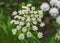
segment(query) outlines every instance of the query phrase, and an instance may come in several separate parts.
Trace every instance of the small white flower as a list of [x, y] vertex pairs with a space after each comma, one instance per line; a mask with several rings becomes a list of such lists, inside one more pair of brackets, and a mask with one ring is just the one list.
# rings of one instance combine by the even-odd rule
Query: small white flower
[[21, 20], [24, 21], [25, 19], [25, 17], [21, 17]]
[[21, 26], [19, 25], [15, 27], [17, 28], [15, 29], [20, 30], [21, 28]]
[[43, 14], [43, 11], [42, 10], [38, 10], [39, 15], [40, 14]]
[[39, 14], [39, 18], [42, 18], [43, 16], [43, 14]]
[[21, 16], [18, 16], [19, 21], [21, 18]]
[[21, 14], [25, 14], [24, 9], [23, 11], [22, 9]]
[[27, 15], [29, 13], [26, 9], [25, 12]]
[[32, 21], [33, 24], [37, 24], [37, 21]]
[[48, 3], [42, 3], [41, 7], [40, 7], [42, 11], [48, 11], [50, 7]]
[[56, 19], [56, 21], [59, 25], [60, 23], [60, 17], [59, 15]]
[[27, 17], [27, 15], [22, 15], [25, 17]]
[[44, 27], [45, 25], [45, 23], [41, 23], [40, 26], [40, 27]]
[[34, 14], [29, 15], [32, 17], [34, 17]]
[[14, 24], [19, 24], [19, 21], [15, 21]]
[[13, 15], [17, 15], [17, 12], [15, 11], [11, 14]]
[[57, 2], [59, 0], [50, 0], [51, 7], [52, 6], [54, 6]]
[[60, 10], [60, 1], [56, 2], [56, 4], [55, 4]]
[[28, 31], [27, 34], [27, 36], [28, 38], [32, 36], [32, 33]]
[[30, 27], [30, 23], [28, 23], [27, 22], [26, 27]]
[[37, 14], [35, 14], [34, 17], [38, 18], [40, 16]]
[[31, 7], [32, 10], [35, 10], [35, 7]]
[[18, 12], [20, 16], [22, 14], [22, 10], [20, 10]]
[[31, 27], [33, 28], [33, 31], [37, 31], [38, 29], [38, 27], [36, 26]]
[[41, 22], [41, 18], [37, 18], [38, 21]]
[[39, 12], [35, 11], [34, 10], [34, 14], [37, 14]]
[[28, 11], [30, 11], [30, 8], [25, 9]]
[[10, 24], [11, 23], [12, 24], [17, 20], [11, 20]]
[[31, 4], [27, 4], [27, 7], [31, 7], [33, 5]]
[[34, 11], [30, 11], [31, 14], [35, 12]]
[[22, 33], [23, 34], [19, 34], [18, 39], [20, 40], [24, 40], [25, 38], [24, 34]]
[[58, 15], [59, 13], [58, 9], [56, 8], [51, 8], [49, 12], [51, 15], [51, 16], [55, 16], [54, 17]]
[[39, 39], [43, 37], [43, 33], [41, 32], [39, 32], [37, 36]]
[[34, 17], [32, 17], [32, 21], [35, 21], [37, 19]]
[[24, 22], [20, 22], [19, 26], [20, 24], [22, 27], [25, 23]]
[[27, 17], [26, 21], [29, 22], [31, 21], [30, 16], [27, 16]]
[[14, 15], [14, 19], [15, 19], [19, 17], [17, 14], [15, 17]]
[[16, 35], [17, 31], [17, 29], [12, 29], [12, 34], [15, 35]]
[[26, 32], [27, 30], [26, 26], [25, 28], [24, 26], [22, 29], [22, 32]]

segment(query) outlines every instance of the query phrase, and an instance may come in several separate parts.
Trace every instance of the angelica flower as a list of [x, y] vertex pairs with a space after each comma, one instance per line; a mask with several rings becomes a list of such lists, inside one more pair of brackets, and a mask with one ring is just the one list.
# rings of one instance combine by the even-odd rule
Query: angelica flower
[[30, 11], [31, 14], [35, 13], [33, 12], [35, 11]]
[[12, 24], [17, 20], [11, 20], [10, 24], [11, 23]]
[[41, 18], [37, 18], [38, 21], [41, 22]]
[[17, 14], [14, 18], [15, 19], [19, 17]]
[[33, 28], [33, 31], [37, 31], [38, 29], [38, 27], [36, 26], [31, 27]]
[[20, 40], [24, 40], [25, 38], [24, 34], [22, 33], [23, 34], [19, 34], [18, 39]]
[[26, 26], [25, 28], [24, 26], [22, 29], [22, 32], [26, 32], [27, 30]]
[[38, 18], [40, 16], [37, 14], [35, 14], [34, 17]]
[[45, 23], [41, 23], [40, 26], [40, 27], [44, 27], [45, 25]]
[[42, 10], [38, 10], [38, 13], [42, 15], [43, 13], [43, 11]]
[[20, 22], [19, 25], [23, 26], [25, 23], [24, 22]]
[[32, 14], [29, 16], [34, 17], [34, 15]]
[[31, 7], [33, 5], [31, 4], [27, 4], [27, 7]]
[[37, 36], [39, 39], [43, 37], [43, 33], [41, 32], [39, 32]]
[[27, 36], [28, 38], [32, 36], [32, 33], [28, 31], [27, 34]]
[[48, 3], [42, 3], [42, 5], [40, 7], [42, 11], [48, 11], [50, 7]]
[[[27, 6], [22, 6], [22, 9], [18, 11], [16, 15], [13, 15], [14, 19], [14, 20], [10, 22], [13, 23], [17, 26], [15, 27], [17, 32], [16, 35], [18, 33], [19, 36], [18, 37], [19, 40], [24, 40], [25, 38], [25, 36], [30, 37], [32, 36], [32, 34], [31, 30], [35, 32], [38, 30], [38, 27], [36, 26], [38, 23], [39, 20], [39, 24], [43, 21], [41, 20], [43, 17], [43, 11], [41, 10], [36, 10], [35, 6], [30, 5], [32, 4], [27, 4]], [[21, 31], [21, 32], [20, 33], [20, 31]]]
[[17, 25], [16, 28], [18, 30], [20, 30], [22, 27], [19, 25]]
[[54, 17], [58, 15], [59, 13], [58, 9], [56, 8], [51, 8], [49, 12], [51, 15], [51, 16], [55, 16]]
[[29, 22], [31, 21], [30, 16], [27, 16], [27, 17], [26, 21]]
[[15, 11], [11, 14], [13, 15], [17, 15], [17, 12]]
[[32, 21], [35, 21], [37, 19], [34, 17], [32, 17]]
[[31, 7], [32, 10], [35, 10], [35, 7]]
[[53, 6], [59, 1], [57, 0], [50, 0], [50, 5]]
[[15, 35], [16, 35], [17, 31], [17, 29], [12, 29], [12, 34]]
[[56, 4], [55, 4], [60, 10], [60, 1], [56, 2]]
[[33, 21], [32, 20], [33, 24], [37, 24], [37, 21]]
[[25, 19], [25, 17], [21, 17], [21, 20], [24, 21]]
[[28, 23], [27, 22], [26, 27], [30, 27], [30, 23]]
[[19, 24], [19, 21], [15, 21], [14, 24], [17, 24], [15, 25]]

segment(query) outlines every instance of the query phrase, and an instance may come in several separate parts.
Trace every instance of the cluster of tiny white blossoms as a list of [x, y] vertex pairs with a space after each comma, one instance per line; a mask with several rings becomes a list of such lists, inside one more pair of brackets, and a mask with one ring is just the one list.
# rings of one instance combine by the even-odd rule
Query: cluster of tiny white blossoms
[[[11, 22], [11, 24], [15, 24], [17, 26], [13, 29], [12, 30], [13, 35], [16, 35], [19, 31], [18, 38], [18, 39], [23, 40], [24, 40], [26, 36], [28, 38], [33, 36], [33, 35], [31, 31], [32, 30], [34, 31], [32, 32], [37, 32], [37, 36], [38, 38], [42, 38], [43, 37], [43, 33], [41, 32], [36, 31], [39, 29], [36, 25], [39, 24], [40, 27], [44, 27], [45, 25], [45, 23], [40, 20], [43, 18], [43, 11], [41, 10], [35, 10], [37, 9], [33, 6], [31, 5], [33, 4], [27, 4], [27, 6], [22, 6], [22, 9], [17, 12], [18, 11], [14, 11], [12, 14], [12, 15], [14, 18]], [[38, 22], [39, 22], [39, 23], [38, 24]]]
[[[56, 20], [59, 25], [60, 23], [60, 16], [57, 15], [59, 15], [60, 5], [60, 1], [58, 0], [49, 0], [49, 3], [46, 2], [42, 3], [42, 5], [40, 7], [42, 11], [49, 11], [50, 15], [54, 17], [56, 17]], [[58, 16], [59, 17], [57, 17], [57, 16]]]

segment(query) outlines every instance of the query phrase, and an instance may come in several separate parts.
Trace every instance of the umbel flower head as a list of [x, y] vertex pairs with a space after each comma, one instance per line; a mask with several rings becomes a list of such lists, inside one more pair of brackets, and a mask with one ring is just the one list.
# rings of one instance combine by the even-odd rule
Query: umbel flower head
[[[44, 37], [43, 36], [43, 33], [41, 32], [36, 31], [39, 29], [36, 25], [39, 24], [40, 27], [44, 27], [45, 25], [45, 23], [40, 20], [43, 18], [43, 11], [41, 10], [35, 10], [37, 9], [33, 6], [31, 5], [33, 4], [27, 4], [27, 6], [22, 6], [22, 9], [17, 12], [18, 11], [14, 11], [12, 14], [12, 15], [14, 18], [11, 22], [11, 24], [13, 24], [17, 26], [13, 29], [12, 30], [13, 35], [17, 35], [18, 33], [18, 39], [23, 40], [27, 37], [28, 38], [34, 36], [40, 38]], [[36, 34], [36, 36], [34, 35], [33, 34], [34, 31]]]
[[42, 5], [40, 7], [41, 10], [44, 11], [49, 11], [50, 15], [54, 17], [55, 17], [59, 14], [60, 4], [59, 6], [60, 2], [59, 0], [50, 0], [48, 4], [47, 2], [42, 3]]
[[56, 18], [57, 23], [60, 24], [60, 20], [59, 22], [60, 18], [59, 12], [60, 10], [60, 0], [50, 0], [49, 3], [45, 2], [46, 3], [42, 3], [42, 5], [40, 7], [41, 10], [44, 11], [49, 11], [49, 13], [52, 17]]

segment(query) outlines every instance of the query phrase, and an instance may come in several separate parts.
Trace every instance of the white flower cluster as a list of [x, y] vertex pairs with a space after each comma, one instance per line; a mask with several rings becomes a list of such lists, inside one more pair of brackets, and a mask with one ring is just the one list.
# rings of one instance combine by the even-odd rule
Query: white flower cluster
[[[57, 17], [56, 20], [58, 24], [60, 24], [60, 16], [58, 16], [59, 15], [59, 9], [60, 9], [60, 1], [59, 0], [50, 0], [50, 2], [49, 3], [45, 2], [45, 3], [42, 3], [42, 5], [40, 7], [42, 11], [49, 11], [50, 15], [54, 17]], [[58, 17], [57, 16], [58, 16]]]
[[[16, 28], [12, 29], [13, 36], [14, 34], [15, 36], [18, 32], [19, 31], [20, 32], [18, 38], [19, 39], [21, 40], [22, 38], [22, 40], [25, 39], [25, 35], [27, 38], [32, 37], [33, 34], [32, 33], [30, 30], [33, 30], [35, 33], [38, 29], [38, 27], [36, 26], [39, 21], [39, 23], [40, 27], [44, 27], [45, 26], [45, 22], [44, 24], [41, 20], [43, 17], [43, 11], [41, 10], [37, 10], [36, 12], [36, 8], [30, 4], [27, 4], [27, 6], [22, 6], [22, 10], [17, 11], [19, 12], [15, 11], [13, 12], [12, 15], [14, 18], [11, 22], [11, 24], [15, 24], [16, 26]], [[37, 36], [38, 38], [42, 38], [43, 37], [43, 33], [39, 32], [38, 31]]]

